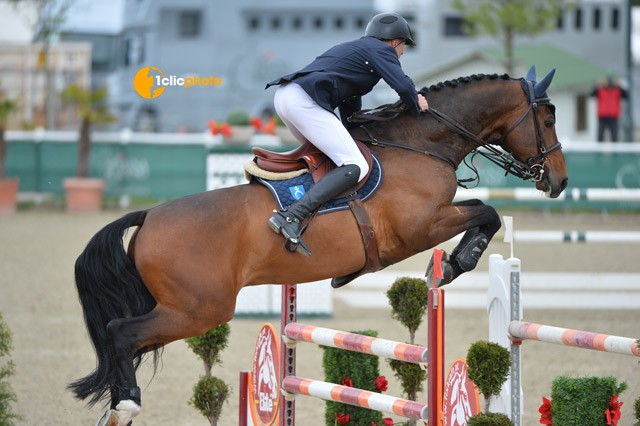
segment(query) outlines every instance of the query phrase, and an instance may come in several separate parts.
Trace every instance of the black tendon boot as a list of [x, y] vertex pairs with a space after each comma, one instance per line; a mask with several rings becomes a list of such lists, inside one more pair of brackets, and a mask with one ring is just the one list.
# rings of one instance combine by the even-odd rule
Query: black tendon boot
[[300, 238], [302, 221], [323, 204], [352, 187], [358, 182], [360, 171], [359, 166], [349, 164], [337, 168], [331, 171], [297, 201], [285, 210], [275, 212], [273, 216], [269, 219], [268, 224], [274, 232], [281, 234], [286, 238], [287, 242], [285, 246], [290, 252], [298, 251], [310, 257], [311, 253], [304, 243]]

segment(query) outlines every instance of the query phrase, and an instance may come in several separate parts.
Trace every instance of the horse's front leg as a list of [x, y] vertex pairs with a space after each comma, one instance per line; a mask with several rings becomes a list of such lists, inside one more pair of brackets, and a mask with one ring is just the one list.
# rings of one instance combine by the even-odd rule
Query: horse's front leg
[[481, 200], [473, 199], [454, 203], [443, 211], [438, 225], [450, 229], [454, 236], [466, 230], [462, 238], [450, 255], [443, 258], [442, 265], [444, 278], [439, 285], [448, 284], [463, 273], [473, 270], [495, 234], [500, 229], [501, 225], [499, 216], [493, 207], [486, 205]]

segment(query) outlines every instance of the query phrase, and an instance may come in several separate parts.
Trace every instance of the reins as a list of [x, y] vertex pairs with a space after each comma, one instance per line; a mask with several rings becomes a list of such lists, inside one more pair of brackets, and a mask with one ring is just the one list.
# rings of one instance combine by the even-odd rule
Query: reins
[[[426, 112], [432, 114], [436, 120], [460, 135], [473, 142], [478, 146], [471, 151], [472, 156], [481, 155], [505, 170], [505, 174], [511, 174], [524, 180], [540, 181], [543, 176], [547, 155], [561, 148], [560, 141], [548, 149], [541, 132], [537, 114], [533, 114], [535, 132], [538, 151], [538, 155], [531, 157], [524, 162], [518, 160], [509, 153], [495, 147], [468, 130], [458, 122], [436, 109], [430, 107]], [[417, 152], [437, 158], [449, 164], [456, 170], [457, 166], [453, 161], [437, 153], [391, 142], [378, 140], [372, 134], [365, 124], [372, 121], [386, 121], [397, 117], [406, 110], [405, 105], [400, 101], [393, 104], [383, 105], [375, 109], [359, 111], [350, 117], [349, 121], [357, 123], [365, 123], [360, 127], [366, 134], [369, 139], [363, 141], [375, 146], [400, 148]], [[537, 111], [539, 105], [551, 105], [549, 97], [536, 98], [533, 83], [527, 80], [522, 79], [524, 92], [527, 94], [528, 108], [504, 134], [494, 144], [501, 144], [510, 133], [522, 123], [531, 111]], [[466, 183], [475, 181], [479, 179], [477, 169], [465, 162], [465, 164], [475, 172], [476, 177], [468, 179], [458, 179], [458, 185], [467, 188]]]

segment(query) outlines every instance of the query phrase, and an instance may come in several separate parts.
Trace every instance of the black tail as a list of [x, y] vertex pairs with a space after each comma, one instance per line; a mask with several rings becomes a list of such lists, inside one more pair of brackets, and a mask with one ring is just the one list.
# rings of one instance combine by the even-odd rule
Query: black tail
[[[75, 274], [76, 284], [87, 328], [97, 356], [97, 368], [87, 376], [70, 383], [68, 387], [78, 399], [84, 400], [90, 396], [90, 406], [104, 398], [116, 382], [117, 375], [116, 368], [107, 337], [107, 325], [112, 319], [138, 316], [149, 312], [155, 307], [156, 302], [145, 286], [134, 264], [127, 255], [121, 238], [129, 227], [143, 225], [147, 211], [130, 213], [106, 226], [93, 237], [75, 263]], [[143, 354], [138, 354], [136, 366]]]

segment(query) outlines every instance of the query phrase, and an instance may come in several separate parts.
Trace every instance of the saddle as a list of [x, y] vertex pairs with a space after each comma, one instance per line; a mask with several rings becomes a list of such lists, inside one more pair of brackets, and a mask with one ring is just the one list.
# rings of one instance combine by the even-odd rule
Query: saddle
[[[299, 147], [291, 151], [281, 153], [269, 151], [258, 147], [253, 147], [252, 152], [255, 156], [253, 161], [261, 170], [272, 173], [288, 174], [293, 173], [300, 174], [308, 171], [315, 183], [317, 182], [336, 166], [323, 152], [307, 141]], [[345, 276], [333, 278], [331, 284], [333, 288], [340, 288], [363, 274], [377, 271], [383, 268], [379, 255], [373, 227], [369, 216], [360, 198], [356, 197], [347, 202], [358, 224], [364, 247], [366, 259], [364, 267], [360, 270]], [[341, 194], [336, 198], [341, 198], [352, 194], [360, 188], [367, 180], [373, 168], [373, 157], [371, 151], [363, 142], [355, 140], [356, 144], [367, 162], [369, 169], [367, 176], [355, 187], [350, 189], [345, 194]]]
[[[321, 179], [336, 166], [326, 155], [311, 143], [307, 141], [297, 148], [293, 150], [281, 153], [271, 151], [258, 147], [253, 147], [252, 152], [255, 156], [254, 161], [260, 169], [268, 172], [277, 173], [288, 173], [293, 172], [308, 171], [316, 184]], [[373, 161], [372, 155], [370, 149], [361, 141], [355, 140], [356, 145], [364, 157], [369, 167], [369, 173], [371, 173]], [[367, 176], [359, 183], [358, 187], [348, 190], [352, 192], [360, 187], [366, 180]]]

